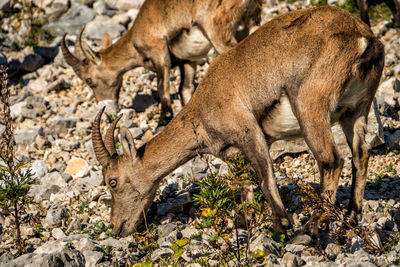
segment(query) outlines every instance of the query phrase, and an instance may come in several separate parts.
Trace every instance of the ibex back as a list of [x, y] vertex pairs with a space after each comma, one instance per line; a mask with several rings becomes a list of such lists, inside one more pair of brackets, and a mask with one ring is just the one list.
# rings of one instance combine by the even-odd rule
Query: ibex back
[[224, 159], [233, 151], [240, 150], [250, 162], [259, 177], [261, 187], [270, 204], [277, 229], [289, 226], [289, 221], [279, 194], [269, 153], [269, 144], [279, 139], [287, 139], [299, 135], [303, 136], [318, 163], [321, 179], [321, 194], [334, 200], [343, 162], [335, 146], [330, 126], [334, 121], [341, 124], [353, 154], [352, 162], [353, 170], [352, 195], [349, 208], [355, 218], [361, 214], [363, 194], [366, 180], [369, 151], [365, 139], [367, 116], [380, 79], [384, 62], [384, 46], [361, 20], [336, 7], [326, 6], [291, 12], [270, 21], [232, 49], [218, 57], [210, 66], [205, 77], [189, 102], [164, 130], [136, 151], [129, 129], [122, 128], [120, 137], [124, 155], [118, 156], [113, 148], [113, 133], [116, 122], [109, 128], [104, 145], [101, 136], [99, 126], [101, 111], [93, 123], [93, 144], [97, 158], [103, 167], [104, 180], [112, 194], [112, 210], [111, 217], [116, 234], [126, 235], [135, 230], [142, 217], [142, 213], [153, 201], [157, 187], [162, 178], [198, 153], [209, 153]]
[[260, 23], [261, 4], [259, 0], [223, 0], [219, 1], [209, 0], [147, 0], [143, 4], [131, 29], [127, 32], [113, 45], [108, 35], [104, 36], [102, 49], [96, 53], [86, 44], [82, 45], [82, 30], [79, 35], [75, 48], [77, 57], [71, 54], [65, 45], [65, 41], [60, 42], [65, 59], [73, 68], [79, 77], [92, 88], [97, 101], [108, 99], [118, 101], [119, 93], [122, 82], [122, 77], [125, 72], [139, 66], [143, 66], [157, 74], [158, 90], [161, 102], [160, 124], [166, 124], [172, 117], [171, 101], [169, 90], [169, 74], [171, 67], [179, 65], [181, 74], [180, 92], [182, 104], [186, 104], [189, 100], [194, 89], [193, 82], [197, 64], [200, 60], [205, 59], [212, 46], [220, 53], [235, 45], [239, 41], [248, 35], [250, 28]]

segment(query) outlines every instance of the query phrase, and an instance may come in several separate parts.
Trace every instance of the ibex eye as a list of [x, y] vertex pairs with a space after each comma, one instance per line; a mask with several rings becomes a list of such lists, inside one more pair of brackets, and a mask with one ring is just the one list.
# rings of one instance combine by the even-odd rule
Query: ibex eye
[[111, 180], [110, 178], [109, 185], [113, 188], [115, 188], [116, 187], [118, 183], [116, 178], [112, 178]]
[[87, 78], [86, 81], [87, 84], [90, 85], [92, 84], [92, 79], [91, 78]]

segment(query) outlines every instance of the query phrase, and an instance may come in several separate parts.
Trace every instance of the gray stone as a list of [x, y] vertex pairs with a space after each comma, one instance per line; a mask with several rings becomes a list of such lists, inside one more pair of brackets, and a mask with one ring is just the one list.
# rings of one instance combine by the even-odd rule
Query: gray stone
[[19, 68], [22, 71], [31, 72], [35, 71], [45, 64], [45, 61], [43, 57], [37, 54], [30, 54], [25, 57]]
[[34, 267], [41, 266], [45, 267], [50, 266], [85, 266], [85, 260], [82, 254], [77, 251], [64, 251], [66, 252], [47, 253], [43, 254], [33, 253], [23, 255], [18, 258], [7, 263], [7, 266], [14, 267]]
[[75, 246], [76, 249], [83, 253], [83, 252], [88, 251], [94, 251], [96, 250], [96, 246], [93, 241], [92, 241], [88, 238], [82, 238], [82, 239], [78, 241], [78, 242]]
[[123, 249], [123, 247], [122, 243], [118, 240], [113, 238], [114, 237], [110, 237], [104, 240], [100, 241], [99, 242], [99, 246], [104, 247], [104, 246], [109, 247], [111, 247], [115, 249], [119, 250]]
[[151, 261], [154, 262], [161, 258], [163, 258], [171, 256], [174, 252], [169, 248], [163, 247], [154, 251], [151, 256]]
[[293, 240], [292, 240], [291, 244], [298, 245], [306, 245], [310, 244], [313, 240], [309, 235], [305, 234], [297, 234]]
[[106, 4], [111, 7], [119, 10], [123, 10], [138, 9], [140, 8], [144, 1], [145, 0], [105, 0]]
[[26, 107], [26, 103], [25, 101], [14, 104], [10, 108], [10, 114], [12, 119], [15, 120], [17, 117], [22, 115], [23, 111]]
[[285, 250], [289, 252], [291, 252], [295, 254], [299, 254], [306, 249], [306, 246], [303, 245], [289, 244], [285, 246]]
[[135, 127], [133, 128], [129, 128], [129, 130], [131, 133], [134, 139], [139, 138], [143, 135], [144, 131], [140, 128], [139, 127]]
[[181, 231], [181, 233], [183, 238], [187, 239], [191, 239], [194, 237], [192, 236], [196, 236], [200, 233], [199, 230], [198, 230], [190, 225], [186, 227]]
[[82, 121], [84, 122], [77, 122], [75, 131], [78, 136], [87, 136], [90, 132], [91, 127], [91, 123], [87, 121]]
[[47, 16], [49, 21], [52, 21], [58, 18], [68, 10], [69, 4], [69, 0], [54, 0], [51, 4], [44, 9], [45, 13]]
[[400, 130], [396, 130], [394, 133], [386, 132], [385, 133], [386, 140], [385, 141], [386, 146], [390, 148], [391, 149], [400, 149]]
[[82, 253], [85, 259], [85, 267], [88, 267], [97, 266], [98, 263], [103, 259], [104, 255], [105, 254], [99, 251], [93, 251], [87, 250]]
[[88, 23], [85, 28], [85, 34], [88, 39], [97, 40], [102, 40], [105, 33], [107, 33], [110, 35], [111, 39], [115, 39], [121, 36], [122, 33], [126, 30], [125, 27], [118, 23], [110, 21], [109, 17], [103, 16], [97, 16], [94, 20]]
[[46, 186], [46, 187], [39, 185], [32, 185], [30, 190], [29, 191], [29, 195], [33, 197], [34, 197], [34, 201], [38, 201], [50, 198], [51, 194], [54, 194], [60, 191], [60, 186], [54, 185]]
[[40, 182], [41, 186], [48, 187], [54, 185], [56, 185], [60, 187], [64, 187], [68, 185], [67, 184], [62, 176], [62, 174], [57, 171], [52, 171], [54, 172], [49, 173], [40, 179]]
[[49, 225], [57, 225], [61, 224], [62, 220], [68, 217], [68, 210], [64, 206], [60, 206], [56, 204], [54, 204], [47, 212], [47, 214], [45, 220]]
[[34, 110], [37, 113], [35, 114], [41, 115], [45, 113], [47, 109], [45, 104], [44, 97], [36, 95], [34, 96], [28, 96], [25, 100], [26, 104], [26, 108]]
[[66, 33], [71, 34], [76, 34], [82, 27], [93, 19], [95, 15], [95, 12], [87, 6], [74, 2], [72, 2], [71, 7], [67, 12], [58, 19], [45, 25], [43, 28], [51, 34], [57, 36], [61, 36]]
[[80, 219], [76, 218], [73, 218], [68, 227], [66, 232], [70, 232], [74, 231], [81, 230], [82, 227]]
[[100, 1], [96, 1], [93, 5], [93, 10], [99, 15], [105, 15], [110, 17], [111, 16], [115, 14], [115, 12], [114, 10], [110, 10], [109, 6], [108, 6], [104, 0], [98, 0]]
[[52, 236], [56, 239], [60, 239], [64, 237], [65, 237], [65, 233], [63, 232], [61, 228], [54, 228], [51, 232]]
[[330, 243], [326, 246], [325, 251], [325, 252], [329, 259], [334, 259], [341, 253], [341, 249], [340, 246], [334, 243]]
[[[97, 114], [98, 111], [105, 106], [105, 110], [104, 113], [107, 114], [111, 115], [118, 114], [119, 110], [119, 104], [112, 100], [102, 100], [104, 101], [99, 101], [95, 107], [95, 112], [93, 113]], [[90, 118], [87, 119], [91, 122], [93, 118], [93, 114], [90, 114]]]
[[78, 120], [77, 118], [73, 117], [68, 118], [60, 116], [54, 116], [56, 117], [47, 120], [47, 126], [46, 131], [45, 129], [46, 134], [58, 134], [62, 133], [67, 134], [70, 129], [75, 128], [76, 124]]
[[75, 140], [58, 139], [55, 141], [55, 145], [60, 148], [61, 148], [62, 151], [66, 151], [70, 152], [74, 151], [79, 148], [80, 144], [79, 141]]
[[[36, 46], [35, 47], [34, 45], [33, 50], [34, 52], [44, 58], [48, 60], [51, 60], [56, 57], [59, 51], [59, 48], [55, 46], [55, 47]], [[66, 0], [55, 0], [58, 1], [68, 1]]]
[[34, 127], [29, 127], [21, 129], [15, 131], [15, 141], [17, 145], [22, 145], [27, 146], [34, 143], [35, 139], [38, 135], [43, 135], [43, 128], [40, 126], [32, 126]]
[[8, 0], [0, 0], [0, 10], [4, 10], [2, 11], [9, 10], [10, 8], [10, 2], [12, 1]]
[[43, 77], [39, 77], [39, 78], [32, 80], [30, 80], [27, 86], [27, 89], [32, 92], [36, 92], [39, 93], [45, 91], [48, 86], [48, 82]]
[[281, 260], [281, 262], [284, 266], [289, 267], [295, 267], [300, 266], [297, 257], [298, 259], [298, 257], [290, 252], [286, 252]]
[[388, 80], [381, 83], [376, 94], [376, 97], [378, 108], [381, 114], [385, 114], [388, 110], [393, 109], [399, 106], [399, 101], [400, 93], [394, 89], [398, 89], [398, 86], [399, 80], [395, 78], [392, 78]]
[[0, 258], [0, 265], [4, 265], [8, 262], [12, 261], [14, 258], [11, 254], [5, 253], [1, 255]]
[[257, 252], [257, 250], [263, 251], [265, 252], [269, 252], [276, 255], [281, 255], [283, 250], [281, 245], [276, 242], [270, 237], [263, 233], [253, 237], [250, 241], [249, 250], [253, 252]]
[[47, 254], [61, 252], [67, 248], [67, 242], [57, 241], [49, 241], [44, 244], [36, 249], [35, 252], [37, 254]]
[[43, 177], [48, 173], [48, 169], [45, 161], [43, 160], [36, 160], [30, 163], [30, 167], [32, 174], [34, 174], [33, 178], [39, 179]]
[[168, 212], [177, 213], [182, 213], [185, 207], [185, 205], [187, 205], [191, 203], [191, 199], [190, 194], [189, 192], [185, 192], [173, 198], [169, 198], [167, 202], [158, 203], [157, 206], [157, 214], [162, 216], [168, 213]]
[[103, 176], [101, 171], [96, 171], [90, 170], [90, 174], [89, 177], [80, 179], [84, 182], [86, 182], [94, 186], [101, 186], [103, 183]]

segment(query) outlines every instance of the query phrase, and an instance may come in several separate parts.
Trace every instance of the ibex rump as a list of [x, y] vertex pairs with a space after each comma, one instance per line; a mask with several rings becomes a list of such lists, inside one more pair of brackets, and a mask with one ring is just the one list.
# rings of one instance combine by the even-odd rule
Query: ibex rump
[[[143, 66], [157, 74], [158, 90], [161, 102], [160, 124], [166, 124], [172, 116], [171, 101], [169, 91], [169, 76], [171, 67], [179, 65], [181, 74], [180, 94], [183, 105], [188, 102], [193, 92], [193, 81], [198, 61], [207, 57], [208, 52], [213, 46], [220, 54], [237, 43], [236, 38], [243, 38], [249, 33], [249, 28], [260, 22], [261, 5], [259, 0], [223, 0], [219, 1], [211, 0], [146, 0], [142, 6], [132, 27], [113, 45], [108, 35], [104, 36], [102, 49], [97, 53], [91, 50], [89, 46], [81, 44], [82, 32], [79, 36], [75, 45], [77, 57], [71, 54], [65, 45], [65, 41], [61, 41], [61, 47], [67, 63], [72, 66], [78, 76], [92, 88], [97, 101], [108, 99], [118, 101], [119, 93], [122, 82], [122, 77], [125, 72], [139, 66]], [[80, 57], [85, 58], [81, 62]]]
[[269, 144], [279, 139], [302, 135], [317, 160], [321, 176], [321, 194], [326, 195], [335, 195], [343, 163], [335, 146], [330, 126], [334, 122], [339, 122], [342, 126], [353, 154], [352, 162], [353, 172], [352, 195], [349, 208], [355, 217], [361, 213], [363, 195], [366, 179], [369, 154], [365, 136], [368, 113], [380, 79], [384, 62], [384, 47], [362, 21], [337, 7], [326, 6], [290, 12], [270, 21], [232, 49], [218, 57], [211, 65], [191, 100], [163, 131], [136, 151], [129, 129], [122, 128], [120, 137], [124, 155], [118, 156], [113, 148], [113, 134], [116, 122], [109, 128], [104, 145], [101, 136], [99, 123], [102, 112], [98, 114], [93, 125], [93, 144], [97, 158], [103, 167], [104, 180], [112, 194], [112, 209], [111, 218], [116, 234], [126, 235], [135, 230], [141, 220], [143, 210], [147, 209], [154, 199], [157, 187], [162, 178], [179, 166], [200, 153], [209, 153], [224, 159], [233, 151], [240, 150], [249, 161], [259, 177], [261, 187], [271, 206], [272, 214], [278, 229], [288, 226], [289, 221], [279, 194], [269, 153]]

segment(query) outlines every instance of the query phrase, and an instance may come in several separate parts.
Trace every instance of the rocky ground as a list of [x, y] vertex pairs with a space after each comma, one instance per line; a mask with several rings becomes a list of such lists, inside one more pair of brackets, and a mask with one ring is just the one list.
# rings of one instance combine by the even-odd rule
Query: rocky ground
[[[282, 245], [275, 241], [265, 224], [253, 230], [249, 241], [250, 258], [241, 260], [221, 254], [225, 242], [212, 242], [213, 229], [198, 229], [199, 211], [192, 201], [193, 193], [198, 192], [198, 187], [194, 182], [205, 176], [211, 167], [226, 173], [227, 165], [211, 156], [205, 159], [195, 158], [176, 170], [163, 180], [148, 217], [150, 229], [125, 238], [116, 238], [112, 235], [109, 224], [111, 196], [103, 185], [100, 166], [95, 158], [91, 142], [90, 127], [94, 117], [102, 103], [95, 103], [91, 90], [79, 79], [65, 62], [58, 47], [62, 34], [68, 33], [68, 39], [74, 41], [78, 30], [86, 23], [86, 37], [94, 47], [98, 45], [105, 31], [115, 40], [130, 27], [143, 1], [109, 0], [61, 0], [47, 1], [33, 0], [29, 10], [14, 1], [1, 1], [2, 19], [0, 37], [0, 63], [9, 66], [11, 97], [11, 115], [15, 122], [15, 139], [18, 158], [28, 162], [40, 184], [32, 186], [31, 194], [38, 203], [29, 208], [23, 217], [22, 234], [26, 244], [26, 254], [16, 258], [15, 233], [13, 229], [13, 217], [4, 211], [0, 215], [0, 266], [111, 266], [123, 266], [145, 261], [163, 265], [218, 266], [222, 264], [233, 266], [246, 262], [250, 265], [313, 266], [392, 266], [400, 264], [400, 180], [398, 175], [400, 171], [400, 110], [399, 106], [400, 86], [400, 33], [390, 27], [390, 22], [383, 20], [372, 28], [386, 46], [386, 65], [377, 97], [376, 108], [378, 112], [374, 145], [370, 162], [361, 225], [370, 228], [370, 238], [374, 239], [380, 248], [373, 253], [367, 249], [365, 240], [356, 235], [348, 239], [348, 244], [337, 244], [328, 238], [321, 244], [314, 242], [309, 245], [286, 243]], [[120, 123], [130, 129], [138, 146], [148, 141], [162, 129], [156, 128], [159, 115], [155, 74], [140, 67], [125, 74], [120, 100], [120, 113], [125, 114]], [[308, 215], [301, 211], [302, 195], [297, 194], [298, 183], [319, 183], [319, 175], [313, 156], [303, 149], [289, 147], [277, 154], [275, 169], [281, 189], [291, 200], [290, 212], [296, 225], [304, 225]], [[296, 1], [290, 4], [270, 0], [263, 4], [263, 23], [282, 13], [307, 6], [311, 3]], [[345, 152], [346, 160], [338, 192], [338, 201], [346, 205], [350, 194], [351, 174], [350, 157]], [[176, 92], [179, 81], [178, 70], [173, 70], [171, 74], [175, 113], [182, 109]], [[42, 35], [37, 46], [26, 46], [27, 39], [36, 37], [29, 35], [37, 24], [48, 33], [37, 31]], [[247, 242], [247, 229], [243, 227], [237, 231], [240, 245], [244, 248]], [[173, 244], [178, 240], [187, 240], [178, 258]], [[208, 62], [198, 69], [197, 82], [201, 80], [208, 66]], [[109, 121], [105, 117], [102, 126], [106, 127]], [[1, 133], [5, 126], [0, 126]]]

